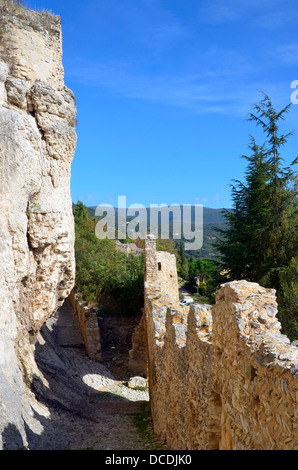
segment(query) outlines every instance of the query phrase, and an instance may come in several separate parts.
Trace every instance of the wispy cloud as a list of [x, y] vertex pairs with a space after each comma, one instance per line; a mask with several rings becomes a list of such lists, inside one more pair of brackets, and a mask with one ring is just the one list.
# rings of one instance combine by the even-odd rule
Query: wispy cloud
[[149, 101], [158, 104], [183, 108], [196, 113], [216, 113], [225, 114], [236, 113], [242, 114], [247, 112], [249, 104], [255, 101], [257, 96], [256, 91], [260, 90], [261, 84], [247, 80], [247, 66], [230, 67], [219, 68], [197, 72], [189, 72], [179, 75], [172, 74], [156, 75], [145, 74], [136, 70], [130, 64], [119, 61], [103, 64], [82, 62], [77, 61], [76, 66], [67, 66], [68, 74], [74, 79], [88, 86], [105, 88], [121, 97]]
[[239, 19], [239, 2], [237, 2], [235, 6], [234, 2], [223, 2], [219, 0], [211, 0], [207, 1], [203, 1], [198, 8], [198, 17], [199, 21], [215, 24], [228, 23]]
[[189, 38], [192, 34], [190, 28], [177, 16], [169, 9], [164, 8], [161, 4], [160, 0], [109, 0], [109, 2], [99, 2], [96, 0], [89, 0], [93, 7], [89, 9], [89, 21], [91, 25], [94, 20], [99, 31], [106, 31], [108, 29], [115, 36], [120, 36], [124, 41], [135, 45], [136, 48], [142, 47], [163, 49], [176, 44]]
[[[271, 40], [274, 35], [250, 37], [247, 33], [252, 33], [253, 29], [247, 29], [241, 43], [236, 35], [234, 38], [230, 23], [236, 24], [236, 30], [239, 35], [238, 23], [243, 22], [243, 29], [264, 22], [264, 15], [267, 19], [266, 27], [276, 25], [274, 18], [287, 12], [286, 5], [292, 5], [294, 0], [247, 0], [243, 2], [236, 0], [202, 0], [198, 9], [198, 17], [196, 21], [186, 21], [183, 15], [177, 17], [172, 9], [166, 9], [160, 0], [124, 0], [110, 0], [109, 5], [105, 2], [95, 2], [97, 25], [101, 46], [100, 53], [94, 46], [94, 54], [91, 59], [83, 56], [69, 59], [66, 67], [67, 73], [73, 79], [87, 86], [104, 88], [117, 96], [147, 101], [161, 105], [180, 107], [193, 113], [246, 114], [251, 104], [259, 98], [259, 91], [263, 90], [279, 101], [286, 91], [285, 78], [276, 74], [275, 70], [285, 64], [298, 64], [298, 44], [279, 45]], [[201, 35], [200, 28], [195, 29], [194, 24], [198, 25], [197, 21], [225, 25], [221, 28], [210, 28]], [[112, 51], [106, 46], [105, 41], [111, 41]], [[105, 28], [104, 34], [101, 28]]]
[[254, 16], [251, 23], [252, 27], [257, 28], [265, 32], [271, 31], [286, 30], [291, 26], [293, 26], [297, 23], [296, 14], [295, 14], [297, 7], [293, 0], [289, 0], [289, 3], [282, 2], [275, 7], [270, 10]]
[[287, 64], [292, 65], [298, 64], [298, 43], [294, 44], [291, 44], [279, 46], [277, 49], [277, 55], [278, 59]]
[[232, 0], [203, 0], [198, 9], [198, 17], [199, 21], [217, 25], [227, 24], [235, 22], [242, 23], [246, 23], [249, 21], [250, 25], [256, 27], [264, 29], [274, 29], [286, 26], [290, 22], [296, 21], [295, 11], [297, 7], [296, 0], [244, 0], [246, 1]]

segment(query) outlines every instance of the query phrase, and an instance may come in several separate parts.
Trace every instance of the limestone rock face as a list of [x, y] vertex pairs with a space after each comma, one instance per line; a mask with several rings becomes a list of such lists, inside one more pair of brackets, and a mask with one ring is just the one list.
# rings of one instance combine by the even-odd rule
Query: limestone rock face
[[[76, 109], [74, 95], [65, 85], [63, 76], [61, 27], [59, 17], [26, 11], [14, 16], [2, 13], [0, 9], [1, 38], [0, 43], [0, 293], [0, 448], [18, 448], [20, 442], [26, 443], [26, 428], [38, 433], [39, 422], [34, 419], [33, 407], [39, 406], [30, 391], [30, 380], [40, 375], [34, 359], [34, 339], [40, 328], [63, 302], [73, 288], [75, 271], [74, 250], [74, 233], [70, 184], [70, 170], [76, 144]], [[46, 386], [46, 382], [41, 375], [40, 379]], [[38, 414], [47, 413], [39, 409]]]

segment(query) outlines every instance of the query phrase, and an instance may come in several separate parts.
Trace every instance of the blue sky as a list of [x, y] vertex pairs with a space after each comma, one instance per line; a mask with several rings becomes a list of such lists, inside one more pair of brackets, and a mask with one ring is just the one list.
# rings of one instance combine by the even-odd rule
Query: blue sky
[[[240, 156], [248, 152], [249, 134], [253, 135], [260, 144], [265, 138], [254, 125], [245, 120], [254, 103], [260, 100], [261, 89], [271, 97], [278, 110], [291, 102], [291, 83], [298, 78], [297, 4], [295, 0], [94, 0], [29, 0], [25, 3], [36, 10], [47, 9], [63, 18], [63, 58], [66, 85], [74, 91], [78, 104], [78, 143], [72, 167], [71, 189], [73, 201], [82, 200], [86, 205], [110, 204], [117, 205], [118, 196], [127, 196], [127, 204], [203, 204], [209, 208], [231, 207], [230, 184], [233, 179], [244, 180], [245, 162]], [[286, 147], [284, 157], [287, 164], [298, 154], [298, 104], [293, 106], [283, 126], [285, 131], [297, 130]]]

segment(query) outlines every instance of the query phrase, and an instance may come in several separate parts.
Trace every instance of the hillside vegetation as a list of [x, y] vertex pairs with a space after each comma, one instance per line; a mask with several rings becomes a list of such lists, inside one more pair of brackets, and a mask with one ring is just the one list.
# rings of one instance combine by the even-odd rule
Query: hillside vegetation
[[73, 209], [75, 220], [75, 230], [76, 238], [75, 245], [76, 267], [76, 283], [75, 288], [89, 304], [116, 313], [127, 315], [140, 315], [143, 304], [144, 280], [144, 267], [143, 256], [133, 254], [129, 255], [117, 251], [115, 241], [107, 239], [99, 240], [95, 234], [95, 227], [97, 220], [90, 215], [86, 207], [80, 201]]
[[[203, 245], [200, 250], [190, 251], [187, 252], [187, 256], [192, 256], [196, 258], [203, 258], [217, 262], [220, 258], [220, 253], [217, 246], [218, 238], [218, 233], [226, 228], [227, 224], [224, 214], [225, 209], [216, 209], [205, 207], [203, 209]], [[99, 219], [100, 218], [95, 216], [96, 206], [88, 207], [87, 208], [90, 217]], [[182, 228], [182, 238], [178, 240], [174, 240], [177, 250], [182, 242], [186, 241], [183, 237], [183, 226]], [[170, 240], [173, 239], [172, 221], [171, 212], [169, 219], [170, 225]], [[150, 210], [148, 207], [147, 210], [148, 232], [150, 228], [150, 218], [149, 216]], [[115, 207], [116, 227], [117, 225], [117, 208]], [[160, 221], [159, 222], [159, 233], [161, 232]], [[128, 217], [127, 221], [132, 220], [132, 217]], [[194, 217], [191, 222], [194, 226]]]
[[[74, 205], [74, 211], [76, 231], [76, 289], [81, 292], [85, 300], [101, 308], [109, 309], [113, 312], [138, 314], [143, 306], [144, 278], [144, 271], [143, 256], [127, 255], [116, 250], [115, 240], [98, 240], [95, 234], [95, 227], [98, 219], [95, 215], [95, 207], [85, 207], [81, 201]], [[163, 250], [176, 255], [177, 267], [180, 284], [186, 286], [189, 291], [193, 293], [196, 303], [213, 303], [217, 289], [224, 278], [220, 273], [220, 266], [218, 262], [218, 254], [213, 252], [217, 237], [216, 228], [224, 228], [222, 210], [205, 208], [204, 213], [204, 220], [207, 220], [203, 246], [201, 250], [185, 253], [183, 240], [175, 240], [171, 237], [167, 240], [157, 239], [157, 250]], [[128, 237], [121, 239], [121, 243], [135, 243], [139, 248], [144, 248], [144, 240], [133, 240]], [[200, 278], [200, 284], [198, 287], [195, 278]], [[115, 213], [117, 217], [117, 207]], [[213, 220], [217, 222], [213, 224]]]

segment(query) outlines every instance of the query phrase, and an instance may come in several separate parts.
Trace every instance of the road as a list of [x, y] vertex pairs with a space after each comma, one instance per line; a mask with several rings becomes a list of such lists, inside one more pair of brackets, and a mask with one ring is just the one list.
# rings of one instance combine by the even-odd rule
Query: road
[[183, 295], [185, 300], [192, 298], [193, 298], [193, 293], [192, 293], [189, 291], [184, 287], [180, 287], [179, 289], [179, 293]]

